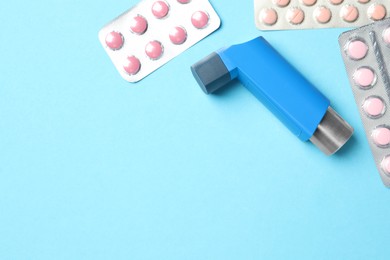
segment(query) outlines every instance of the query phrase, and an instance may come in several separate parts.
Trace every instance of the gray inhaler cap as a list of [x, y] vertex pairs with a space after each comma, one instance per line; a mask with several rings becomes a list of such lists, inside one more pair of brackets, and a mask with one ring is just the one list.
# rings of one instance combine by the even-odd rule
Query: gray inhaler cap
[[331, 155], [335, 153], [349, 140], [355, 130], [343, 119], [338, 115], [336, 111], [329, 107], [324, 117], [321, 121], [312, 137], [310, 139], [311, 142], [318, 147], [321, 151], [327, 155]]

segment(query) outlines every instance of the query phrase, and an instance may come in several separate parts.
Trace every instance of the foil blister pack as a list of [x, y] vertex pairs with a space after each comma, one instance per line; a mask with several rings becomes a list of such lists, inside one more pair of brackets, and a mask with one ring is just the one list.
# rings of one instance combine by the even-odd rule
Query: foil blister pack
[[390, 64], [390, 19], [386, 19], [354, 30], [343, 33], [339, 38], [340, 47], [350, 83], [366, 134], [374, 159], [381, 177], [385, 185], [390, 187], [390, 82], [390, 76], [389, 72]]
[[365, 25], [374, 21], [379, 21], [384, 19], [390, 15], [390, 0], [254, 0], [255, 10], [255, 19], [257, 28], [261, 30], [281, 30], [302, 29], [325, 28], [348, 27], [357, 27]]
[[211, 5], [208, 0], [166, 0], [162, 1], [150, 0], [143, 0], [135, 6], [109, 23], [100, 30], [99, 35], [99, 40], [122, 77], [129, 82], [136, 82], [142, 79], [219, 28], [221, 23], [220, 18]]

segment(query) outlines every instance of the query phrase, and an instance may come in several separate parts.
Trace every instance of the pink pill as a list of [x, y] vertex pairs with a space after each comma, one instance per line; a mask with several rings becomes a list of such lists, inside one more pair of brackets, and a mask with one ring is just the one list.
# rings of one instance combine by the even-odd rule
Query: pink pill
[[329, 0], [330, 3], [334, 5], [338, 5], [342, 3], [344, 0]]
[[361, 67], [354, 72], [353, 77], [355, 84], [362, 88], [368, 88], [372, 87], [375, 83], [376, 81], [376, 76], [372, 69], [367, 67]]
[[377, 97], [370, 97], [366, 99], [363, 104], [363, 109], [368, 116], [373, 118], [377, 118], [383, 115], [385, 111], [385, 105], [382, 99], [381, 99]]
[[284, 7], [288, 5], [290, 2], [290, 0], [273, 0], [272, 2], [280, 7]]
[[130, 75], [134, 75], [138, 73], [140, 69], [141, 65], [139, 59], [134, 56], [131, 56], [127, 58], [123, 66], [124, 70]]
[[354, 60], [360, 60], [364, 58], [367, 54], [368, 50], [368, 47], [366, 43], [360, 40], [353, 40], [348, 43], [347, 46], [346, 50], [348, 57]]
[[144, 34], [146, 32], [148, 25], [148, 24], [145, 18], [139, 15], [136, 16], [131, 19], [130, 24], [130, 28], [133, 33], [140, 35]]
[[191, 23], [192, 21], [193, 26], [199, 29], [203, 29], [204, 28], [208, 25], [209, 20], [209, 16], [206, 12], [200, 11], [198, 11], [194, 13], [191, 18]]
[[381, 163], [381, 167], [384, 172], [389, 175], [390, 173], [390, 156], [386, 156], [382, 161]]
[[154, 59], [152, 60], [156, 60], [158, 59], [162, 56], [163, 52], [163, 47], [161, 43], [157, 41], [152, 41], [148, 43], [145, 48], [145, 52], [149, 58]]
[[386, 44], [390, 44], [390, 27], [386, 29], [385, 29], [382, 36], [383, 36], [383, 39]]
[[369, 18], [374, 21], [378, 21], [384, 19], [386, 16], [387, 11], [386, 10], [385, 6], [381, 4], [372, 4], [369, 8], [367, 12]]
[[178, 2], [182, 4], [186, 4], [190, 2], [192, 0], [177, 0]]
[[344, 21], [351, 23], [357, 20], [359, 16], [359, 12], [357, 8], [355, 6], [347, 4], [348, 5], [345, 5], [341, 8], [340, 15]]
[[390, 143], [390, 130], [386, 127], [378, 127], [373, 131], [371, 136], [372, 136], [374, 142], [377, 146], [384, 147], [388, 146]]
[[187, 33], [185, 29], [181, 27], [175, 27], [170, 31], [169, 36], [169, 37], [172, 43], [178, 45], [182, 44], [186, 41], [187, 37]]
[[317, 21], [318, 22], [324, 24], [329, 22], [332, 16], [331, 10], [324, 6], [319, 6], [321, 7], [316, 8], [314, 12], [314, 16]]
[[164, 1], [157, 1], [153, 4], [152, 8], [152, 12], [155, 17], [159, 19], [166, 17], [169, 11], [169, 5]]
[[123, 35], [121, 33], [113, 31], [106, 35], [105, 41], [108, 47], [113, 50], [118, 50], [122, 48], [124, 41]]
[[272, 25], [276, 23], [278, 19], [278, 16], [275, 10], [271, 8], [265, 8], [260, 12], [259, 19], [261, 22], [267, 25]]
[[302, 3], [307, 6], [311, 6], [315, 4], [317, 1], [318, 0], [301, 0]]
[[305, 15], [301, 8], [297, 8], [299, 7], [295, 7], [288, 10], [288, 11], [286, 16], [289, 23], [296, 25], [300, 24], [304, 21]]

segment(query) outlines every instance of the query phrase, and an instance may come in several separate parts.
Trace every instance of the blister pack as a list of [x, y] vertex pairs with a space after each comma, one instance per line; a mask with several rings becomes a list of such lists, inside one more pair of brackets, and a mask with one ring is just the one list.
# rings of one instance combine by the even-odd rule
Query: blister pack
[[390, 187], [390, 82], [390, 76], [389, 72], [390, 58], [390, 19], [386, 19], [354, 30], [343, 33], [339, 38], [339, 42], [343, 58], [354, 95], [371, 149], [373, 156], [382, 179], [385, 185]]
[[374, 21], [382, 20], [390, 15], [390, 0], [254, 0], [255, 10], [255, 19], [258, 30], [280, 30], [301, 29], [324, 28], [349, 27], [356, 27], [365, 25]]
[[112, 21], [99, 31], [99, 39], [104, 48], [122, 77], [129, 82], [136, 82], [142, 79], [169, 61], [204, 38], [219, 28], [221, 22], [219, 17], [211, 5], [208, 0], [165, 0], [161, 1], [151, 0], [143, 0], [132, 8]]

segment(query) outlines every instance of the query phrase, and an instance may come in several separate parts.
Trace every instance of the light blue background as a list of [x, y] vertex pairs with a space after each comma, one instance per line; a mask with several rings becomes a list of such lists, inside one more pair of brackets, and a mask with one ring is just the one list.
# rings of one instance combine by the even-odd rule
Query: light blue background
[[[0, 15], [0, 259], [317, 259], [390, 259], [390, 191], [383, 186], [375, 167], [346, 76], [336, 40], [343, 29], [275, 32], [260, 32], [254, 27], [252, 1], [212, 1], [223, 22], [222, 28], [136, 85], [125, 83], [114, 68], [97, 39], [98, 29], [138, 1], [47, 0], [33, 1], [14, 0], [1, 3]], [[276, 48], [332, 101], [333, 106], [356, 130], [354, 137], [344, 149], [334, 156], [326, 157], [310, 143], [302, 143], [295, 137], [243, 87], [238, 82], [216, 96], [206, 96], [198, 87], [189, 70], [189, 66], [220, 47], [249, 40], [263, 34]]]

